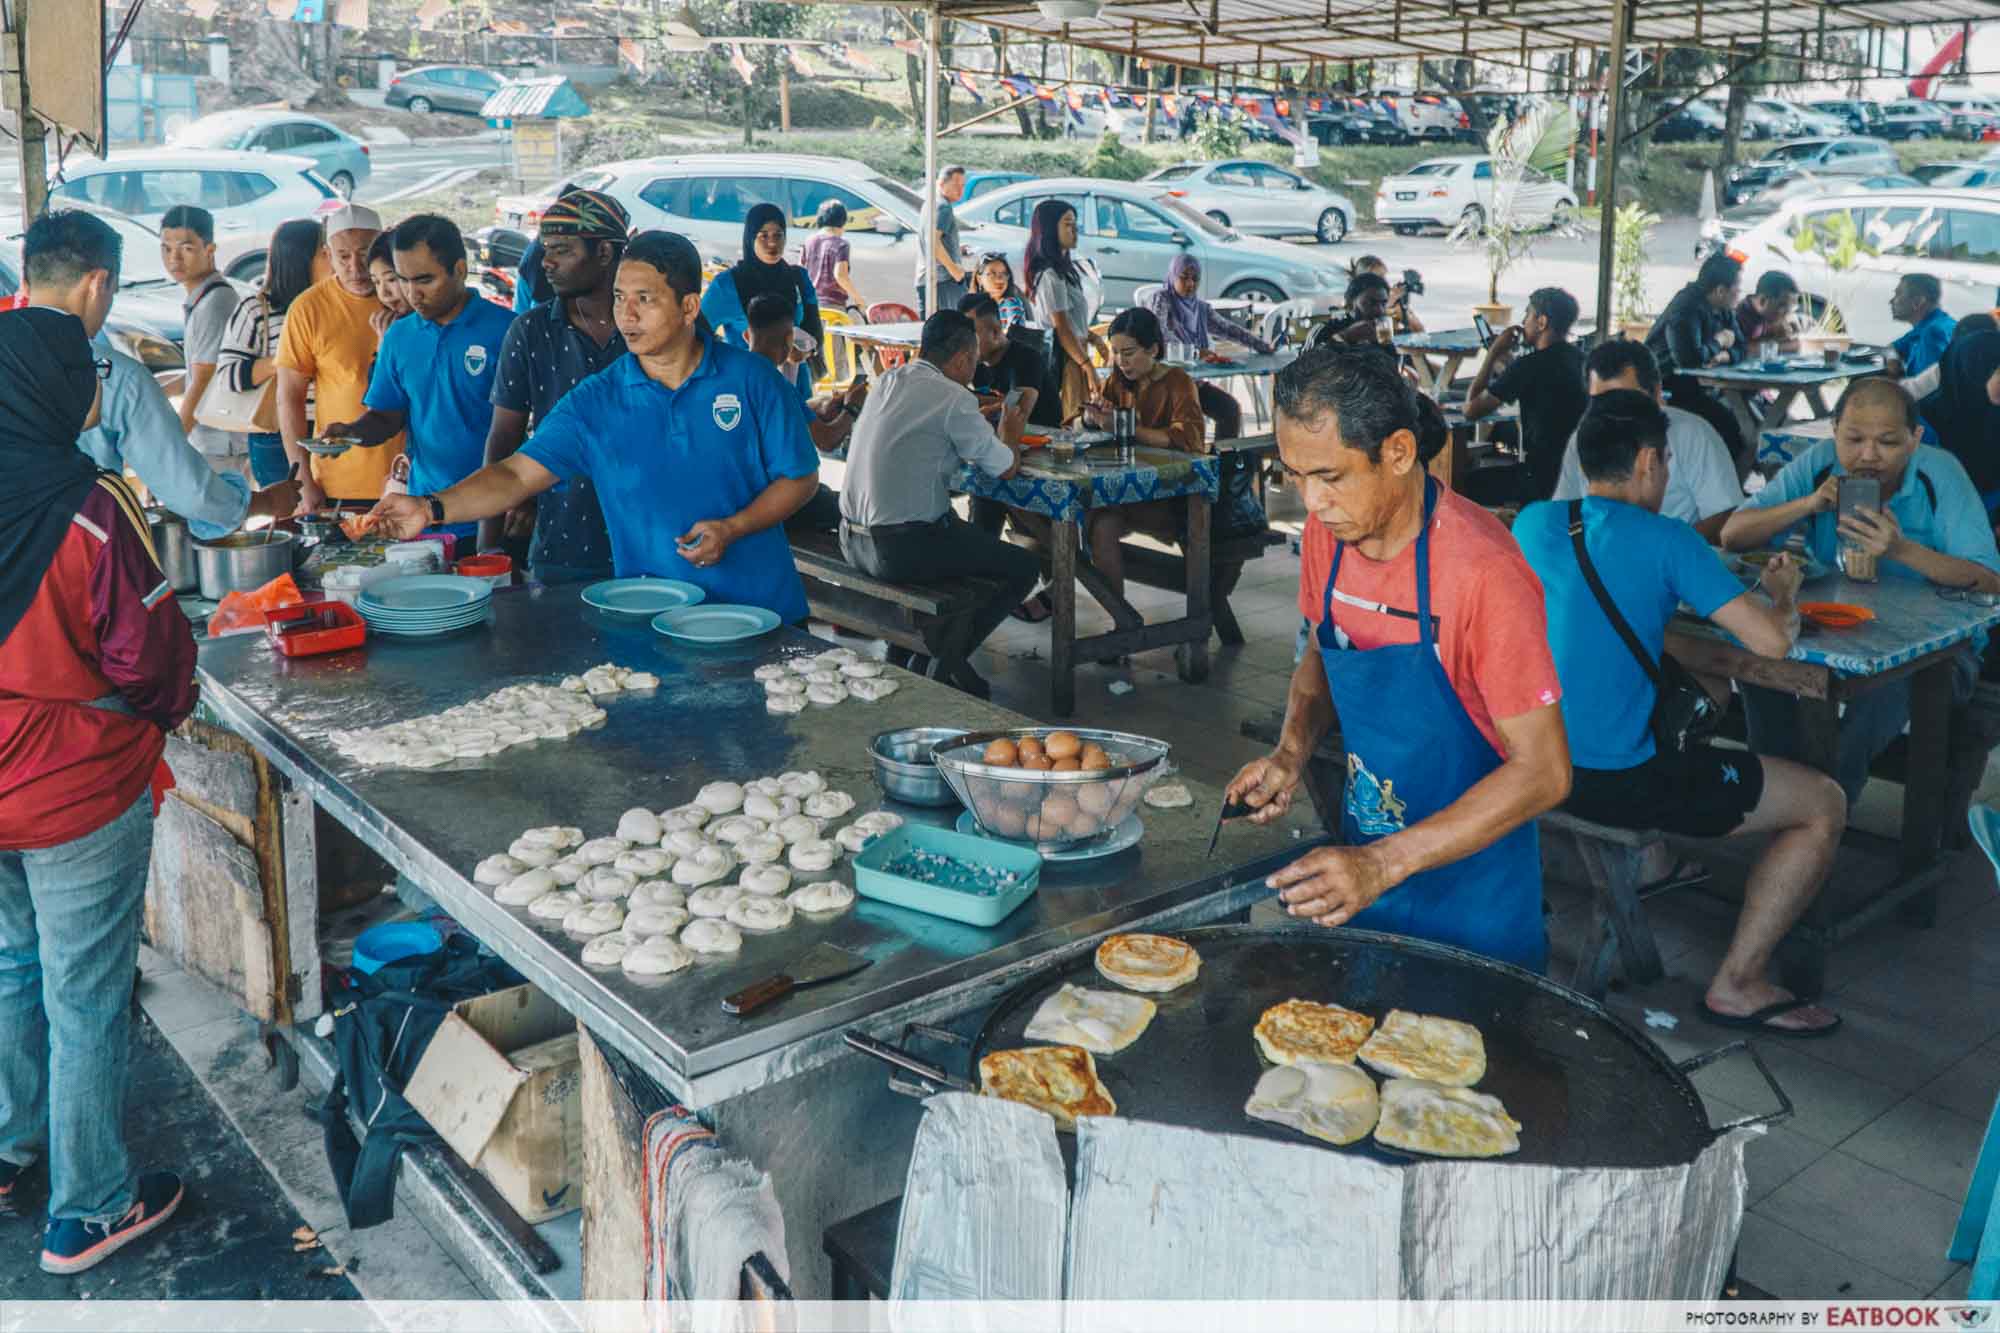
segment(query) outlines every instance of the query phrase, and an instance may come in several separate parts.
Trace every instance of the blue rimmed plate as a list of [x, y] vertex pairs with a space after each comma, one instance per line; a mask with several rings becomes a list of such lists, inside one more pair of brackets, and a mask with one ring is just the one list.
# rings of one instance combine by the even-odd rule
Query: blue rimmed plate
[[584, 589], [581, 595], [587, 605], [611, 615], [634, 618], [650, 618], [665, 612], [701, 603], [705, 598], [705, 591], [696, 585], [679, 580], [651, 577], [635, 577], [608, 580], [592, 584]]
[[655, 631], [677, 641], [695, 644], [721, 644], [745, 640], [768, 632], [781, 624], [780, 616], [766, 608], [731, 604], [700, 604], [667, 611], [654, 617], [650, 624]]
[[492, 584], [486, 579], [446, 575], [416, 575], [390, 579], [371, 585], [359, 599], [373, 608], [388, 612], [427, 613], [449, 611], [486, 603], [493, 594]]

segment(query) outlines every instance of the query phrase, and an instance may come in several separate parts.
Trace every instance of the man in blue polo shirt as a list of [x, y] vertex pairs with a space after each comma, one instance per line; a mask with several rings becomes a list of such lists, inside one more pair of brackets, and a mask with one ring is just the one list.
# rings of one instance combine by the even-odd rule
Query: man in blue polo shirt
[[617, 574], [678, 577], [704, 588], [710, 601], [767, 607], [788, 622], [804, 620], [808, 605], [781, 524], [814, 495], [819, 464], [795, 393], [768, 361], [749, 351], [725, 345], [698, 322], [702, 264], [693, 243], [675, 233], [649, 230], [629, 242], [614, 287], [614, 317], [629, 353], [574, 388], [556, 404], [519, 451], [434, 494], [385, 495], [374, 510], [390, 534], [406, 538], [433, 524], [469, 522], [499, 514], [573, 476], [588, 476], [601, 498]]
[[1902, 275], [1891, 298], [1890, 309], [1892, 317], [1912, 327], [1892, 343], [1886, 359], [1888, 373], [1900, 379], [1913, 379], [1938, 363], [1952, 340], [1957, 322], [1941, 309], [1942, 289], [1938, 278], [1931, 274], [1914, 272]]
[[408, 467], [406, 483], [411, 493], [431, 494], [452, 486], [481, 468], [493, 411], [490, 397], [512, 314], [470, 292], [466, 282], [466, 249], [456, 225], [437, 215], [418, 213], [394, 228], [393, 250], [397, 271], [417, 318], [396, 320], [384, 333], [364, 402], [368, 413], [352, 423], [326, 425], [323, 436], [354, 436], [364, 445], [380, 445], [408, 427], [406, 452], [396, 468]]

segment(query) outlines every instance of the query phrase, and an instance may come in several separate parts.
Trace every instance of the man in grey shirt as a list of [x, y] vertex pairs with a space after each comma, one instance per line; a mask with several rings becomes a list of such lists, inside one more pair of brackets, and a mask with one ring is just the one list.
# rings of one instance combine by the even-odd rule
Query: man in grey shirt
[[183, 350], [187, 364], [186, 385], [180, 409], [181, 425], [189, 441], [220, 471], [235, 471], [248, 476], [247, 439], [195, 423], [195, 414], [217, 367], [227, 328], [240, 298], [235, 288], [215, 268], [214, 222], [211, 213], [199, 207], [181, 204], [166, 211], [161, 222], [161, 251], [165, 271], [185, 288]]
[[[873, 389], [850, 438], [841, 506], [840, 542], [849, 563], [876, 577], [902, 583], [981, 574], [1001, 581], [998, 590], [972, 615], [969, 649], [981, 643], [1034, 588], [1040, 573], [1035, 555], [987, 534], [960, 519], [951, 508], [950, 482], [966, 463], [1002, 480], [1017, 474], [1026, 412], [1018, 403], [1004, 407], [997, 436], [982, 415], [970, 385], [979, 351], [976, 327], [967, 315], [947, 309], [925, 321], [918, 358], [888, 372]], [[948, 682], [985, 699], [991, 692], [985, 681], [969, 670]], [[900, 661], [920, 670], [929, 663]]]
[[[959, 299], [967, 293], [967, 272], [962, 263], [960, 231], [953, 207], [964, 195], [966, 174], [964, 166], [950, 165], [942, 169], [937, 180], [936, 229], [929, 243], [929, 257], [935, 268], [939, 311], [955, 310]], [[919, 245], [915, 281], [919, 318], [930, 314], [927, 304], [925, 247]]]

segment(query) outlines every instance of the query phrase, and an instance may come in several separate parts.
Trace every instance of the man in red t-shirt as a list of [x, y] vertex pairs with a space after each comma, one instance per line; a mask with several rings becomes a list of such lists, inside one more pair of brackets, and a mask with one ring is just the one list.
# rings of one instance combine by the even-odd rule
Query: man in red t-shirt
[[1570, 764], [1540, 586], [1505, 528], [1482, 509], [1431, 479], [1424, 464], [1443, 447], [1447, 431], [1435, 406], [1404, 384], [1391, 364], [1361, 348], [1311, 350], [1281, 372], [1275, 382], [1279, 452], [1307, 507], [1299, 603], [1316, 640], [1294, 670], [1282, 734], [1274, 753], [1243, 768], [1227, 791], [1265, 823], [1287, 811], [1308, 758], [1337, 721], [1348, 762], [1342, 845], [1316, 848], [1269, 879], [1292, 914], [1330, 926], [1349, 924], [1448, 943], [1538, 971], [1547, 963], [1534, 818], [1561, 803], [1569, 790]]

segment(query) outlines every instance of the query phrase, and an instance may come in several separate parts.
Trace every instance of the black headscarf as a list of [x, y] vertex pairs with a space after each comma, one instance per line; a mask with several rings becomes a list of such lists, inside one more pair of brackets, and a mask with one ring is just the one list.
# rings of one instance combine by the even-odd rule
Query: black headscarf
[[789, 229], [789, 221], [784, 211], [776, 204], [765, 202], [753, 206], [746, 215], [742, 240], [742, 259], [731, 269], [740, 302], [747, 318], [750, 303], [759, 295], [774, 294], [804, 310], [798, 325], [817, 340], [822, 333], [816, 297], [805, 269], [782, 260], [777, 264], [766, 263], [755, 253], [756, 238], [763, 228], [774, 221]]
[[32, 307], [0, 316], [0, 641], [9, 635], [30, 606], [76, 512], [95, 483], [99, 469], [76, 445], [95, 398], [98, 384], [92, 351], [80, 320], [62, 311]]
[[1976, 487], [1984, 493], [2000, 487], [2000, 407], [1990, 401], [1987, 385], [2000, 366], [2000, 332], [1989, 332], [1958, 339], [1949, 346], [1940, 363], [1940, 387], [1919, 404], [1923, 416], [1936, 432], [1941, 445], [1963, 462]]

